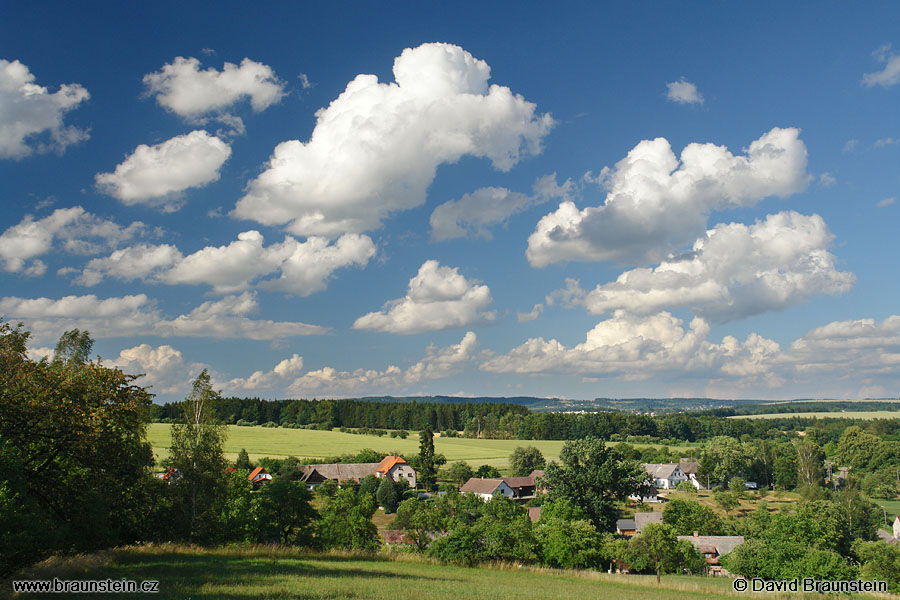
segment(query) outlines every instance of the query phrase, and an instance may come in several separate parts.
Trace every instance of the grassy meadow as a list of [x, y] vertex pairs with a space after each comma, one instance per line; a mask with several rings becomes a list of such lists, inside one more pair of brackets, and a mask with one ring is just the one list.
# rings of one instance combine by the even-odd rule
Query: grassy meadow
[[[226, 457], [233, 460], [242, 447], [246, 449], [252, 461], [264, 457], [279, 458], [289, 456], [301, 458], [312, 458], [354, 453], [367, 448], [386, 453], [395, 451], [401, 454], [417, 454], [419, 450], [418, 434], [411, 434], [407, 439], [393, 438], [388, 436], [362, 435], [332, 431], [297, 429], [253, 427], [242, 427], [231, 425], [226, 427], [228, 435], [224, 445]], [[502, 469], [508, 466], [509, 457], [516, 447], [529, 445], [538, 447], [547, 460], [557, 460], [565, 441], [527, 440], [504, 440], [449, 438], [435, 436], [435, 452], [444, 454], [449, 462], [465, 461], [474, 466], [488, 464]], [[170, 444], [170, 424], [151, 423], [148, 430], [148, 439], [158, 460], [167, 457]], [[685, 447], [686, 452], [690, 453], [690, 448]]]
[[[406, 555], [360, 555], [336, 553], [313, 553], [303, 550], [271, 547], [210, 549], [171, 545], [124, 548], [98, 554], [65, 559], [52, 559], [29, 570], [22, 578], [35, 579], [104, 579], [159, 580], [159, 593], [153, 597], [168, 599], [238, 598], [244, 600], [285, 599], [353, 599], [392, 600], [411, 598], [418, 600], [470, 600], [508, 598], [550, 599], [627, 598], [631, 600], [665, 600], [703, 598], [735, 598], [730, 579], [677, 576], [664, 576], [661, 586], [656, 586], [655, 577], [538, 569], [508, 565], [497, 568], [468, 568], [439, 565], [418, 557]], [[104, 595], [79, 594], [81, 598], [109, 597]]]
[[800, 413], [796, 412], [788, 413], [772, 413], [748, 415], [740, 415], [728, 417], [734, 419], [765, 419], [788, 418], [796, 417], [807, 418], [862, 419], [866, 420], [883, 419], [895, 419], [900, 418], [900, 411], [839, 411], [835, 412], [812, 412]]

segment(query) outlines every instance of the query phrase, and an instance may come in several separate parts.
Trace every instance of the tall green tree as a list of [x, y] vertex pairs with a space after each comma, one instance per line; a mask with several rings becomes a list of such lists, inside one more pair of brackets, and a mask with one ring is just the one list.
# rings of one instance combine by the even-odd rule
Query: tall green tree
[[90, 354], [94, 343], [88, 331], [79, 331], [77, 328], [63, 333], [58, 342], [55, 348], [52, 363], [55, 365], [82, 365], [90, 361]]
[[629, 541], [628, 548], [629, 564], [641, 570], [646, 567], [656, 573], [657, 584], [660, 583], [662, 573], [673, 572], [681, 568], [683, 562], [696, 563], [693, 559], [696, 552], [691, 545], [693, 553], [679, 546], [679, 541], [672, 526], [662, 523], [650, 523], [644, 529], [642, 533]]
[[[153, 452], [144, 440], [151, 395], [132, 383], [137, 378], [86, 360], [33, 361], [25, 354], [29, 332], [0, 321], [0, 464], [0, 504], [14, 509], [19, 516], [5, 523], [24, 523], [31, 533], [23, 532], [18, 543], [31, 536], [27, 547], [20, 547], [13, 555], [34, 558], [55, 552], [85, 551], [149, 538], [157, 488], [149, 471]], [[87, 348], [93, 343], [86, 331], [77, 335]], [[0, 530], [0, 538], [7, 538], [6, 533]]]
[[208, 542], [215, 540], [219, 523], [218, 518], [225, 495], [226, 481], [224, 471], [226, 464], [222, 448], [226, 435], [226, 428], [217, 419], [215, 405], [219, 395], [213, 390], [208, 372], [206, 369], [193, 381], [192, 390], [182, 404], [182, 422], [173, 424], [171, 430], [172, 442], [168, 464], [180, 472], [181, 478], [174, 487], [181, 502], [183, 513], [183, 533], [188, 540]]
[[374, 498], [369, 494], [358, 495], [352, 488], [341, 488], [336, 491], [333, 497], [327, 498], [320, 510], [321, 518], [317, 525], [317, 540], [323, 547], [353, 550], [374, 550], [377, 546], [377, 529], [371, 519], [376, 509]]
[[520, 477], [528, 476], [533, 471], [537, 469], [543, 469], [546, 464], [546, 460], [538, 448], [534, 446], [519, 447], [514, 449], [510, 457], [510, 465], [513, 472], [513, 476]]
[[380, 481], [376, 494], [376, 500], [384, 509], [385, 513], [395, 513], [398, 505], [401, 499], [400, 493], [398, 492], [396, 484], [388, 477], [383, 477]]
[[235, 468], [239, 470], [252, 470], [253, 466], [249, 458], [249, 455], [245, 448], [242, 448], [238, 454], [235, 463]]
[[310, 504], [312, 496], [303, 483], [284, 478], [277, 478], [262, 487], [258, 492], [253, 494], [253, 510], [260, 537], [259, 541], [267, 542], [276, 539], [282, 544], [289, 545], [308, 546], [312, 545], [316, 522], [319, 515]]
[[418, 478], [419, 483], [427, 490], [431, 491], [436, 489], [437, 477], [437, 468], [435, 462], [435, 452], [434, 447], [433, 432], [430, 426], [426, 426], [420, 435], [419, 469]]
[[458, 485], [462, 485], [472, 477], [474, 476], [474, 472], [470, 466], [465, 461], [457, 461], [450, 466], [448, 473], [450, 480]]
[[564, 499], [579, 507], [587, 516], [599, 532], [613, 531], [618, 512], [618, 504], [631, 495], [646, 495], [649, 485], [646, 472], [637, 461], [624, 457], [614, 448], [607, 447], [603, 441], [595, 438], [586, 438], [565, 443], [560, 454], [562, 464], [552, 463], [546, 468], [545, 479], [552, 500]]

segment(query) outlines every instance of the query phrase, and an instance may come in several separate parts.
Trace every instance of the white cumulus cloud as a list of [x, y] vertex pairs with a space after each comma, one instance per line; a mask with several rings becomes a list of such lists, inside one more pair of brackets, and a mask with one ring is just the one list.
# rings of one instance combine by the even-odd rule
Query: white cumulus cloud
[[231, 154], [230, 145], [202, 130], [196, 130], [187, 134], [177, 136], [154, 146], [140, 145], [111, 173], [100, 173], [95, 176], [95, 182], [99, 189], [128, 205], [143, 204], [162, 208], [167, 213], [182, 207], [183, 199], [179, 193], [190, 188], [201, 187], [219, 179], [219, 170]]
[[695, 84], [687, 81], [683, 77], [676, 81], [667, 83], [667, 100], [682, 104], [702, 104], [704, 100], [697, 88]]
[[488, 85], [490, 67], [458, 46], [434, 43], [404, 50], [394, 63], [395, 83], [380, 83], [374, 75], [358, 75], [329, 106], [318, 111], [315, 129], [307, 143], [295, 139], [281, 143], [275, 149], [264, 171], [249, 184], [245, 196], [238, 201], [233, 214], [268, 225], [284, 225], [294, 234], [330, 236], [375, 229], [389, 213], [421, 206], [439, 165], [455, 162], [465, 155], [488, 158], [498, 170], [508, 170], [524, 156], [541, 152], [541, 141], [553, 125], [551, 116], [536, 114], [534, 105], [504, 86]]
[[140, 279], [153, 283], [209, 285], [218, 293], [229, 293], [247, 289], [264, 276], [277, 273], [276, 277], [258, 282], [259, 287], [304, 296], [324, 290], [335, 270], [352, 265], [365, 266], [375, 254], [375, 245], [367, 235], [347, 234], [330, 244], [326, 238], [312, 237], [302, 243], [287, 235], [283, 242], [264, 246], [264, 238], [257, 230], [239, 233], [237, 240], [225, 246], [209, 246], [185, 256], [175, 247], [167, 244], [157, 245], [142, 244], [115, 251], [110, 256], [91, 260], [76, 279], [76, 283], [89, 286], [98, 284], [105, 276], [126, 280]]
[[696, 241], [690, 254], [664, 261], [654, 268], [639, 268], [624, 272], [613, 282], [599, 285], [585, 297], [584, 304], [591, 313], [600, 314], [622, 309], [641, 314], [655, 313], [664, 308], [689, 307], [698, 315], [717, 322], [732, 320], [772, 310], [780, 310], [806, 301], [814, 294], [839, 294], [848, 291], [854, 282], [854, 274], [837, 271], [834, 257], [827, 249], [833, 237], [823, 219], [819, 215], [805, 216], [790, 210], [770, 216], [749, 226], [738, 223], [718, 225]]
[[133, 347], [121, 350], [118, 356], [106, 365], [116, 367], [126, 373], [144, 375], [136, 381], [137, 385], [149, 387], [149, 391], [157, 395], [166, 394], [182, 395], [190, 389], [191, 381], [206, 367], [198, 363], [185, 364], [181, 351], [167, 345], [155, 347], [145, 343]]
[[22, 158], [34, 152], [62, 151], [68, 146], [85, 140], [89, 137], [86, 130], [64, 124], [64, 115], [90, 98], [88, 91], [79, 84], [63, 84], [52, 94], [47, 88], [34, 83], [35, 77], [27, 66], [16, 60], [11, 61], [0, 59], [0, 158]]
[[9, 272], [23, 272], [34, 275], [42, 274], [46, 268], [37, 257], [50, 252], [56, 243], [67, 254], [91, 254], [115, 247], [121, 243], [146, 232], [146, 226], [139, 221], [125, 227], [87, 212], [80, 205], [70, 208], [58, 209], [44, 218], [36, 219], [31, 215], [27, 215], [16, 225], [10, 227], [0, 234], [0, 268]]
[[336, 396], [364, 393], [392, 392], [408, 390], [410, 386], [426, 381], [446, 378], [461, 372], [466, 364], [475, 358], [475, 352], [477, 345], [477, 337], [474, 332], [468, 331], [460, 342], [443, 348], [428, 347], [424, 358], [406, 369], [393, 365], [382, 370], [358, 368], [352, 371], [342, 371], [329, 366], [307, 372], [293, 381], [288, 389], [291, 394], [303, 397], [326, 394]]
[[494, 311], [485, 311], [492, 301], [488, 286], [469, 281], [454, 268], [442, 266], [435, 260], [427, 260], [420, 268], [416, 276], [411, 279], [406, 296], [386, 303], [381, 311], [369, 313], [358, 318], [353, 325], [354, 329], [381, 331], [399, 334], [409, 334], [463, 327], [476, 323], [496, 319]]
[[229, 134], [241, 134], [244, 130], [242, 119], [230, 113], [240, 101], [248, 100], [253, 110], [259, 112], [278, 102], [286, 95], [284, 82], [279, 80], [270, 66], [244, 57], [240, 65], [225, 62], [221, 71], [211, 67], [201, 71], [199, 59], [178, 57], [157, 72], [145, 75], [143, 79], [147, 94], [155, 96], [157, 104], [193, 123], [205, 123], [210, 116], [230, 127]]
[[787, 196], [803, 189], [809, 180], [806, 172], [807, 152], [796, 128], [775, 128], [750, 144], [743, 155], [735, 156], [721, 145], [692, 143], [684, 149], [679, 161], [664, 138], [642, 141], [613, 169], [605, 168], [599, 177], [608, 190], [604, 204], [579, 210], [573, 201], [562, 202], [557, 210], [543, 217], [528, 240], [527, 257], [533, 266], [542, 267], [552, 263], [573, 260], [606, 261], [629, 261], [660, 260], [703, 234], [710, 211], [753, 205], [766, 196]]
[[568, 196], [573, 186], [571, 180], [567, 181], [561, 186], [556, 183], [555, 173], [536, 180], [532, 195], [513, 192], [505, 188], [491, 187], [480, 188], [471, 193], [463, 195], [459, 200], [452, 200], [439, 205], [430, 216], [431, 236], [435, 241], [464, 237], [479, 237], [492, 240], [490, 226], [506, 224], [510, 217], [531, 207], [554, 198], [560, 198]]

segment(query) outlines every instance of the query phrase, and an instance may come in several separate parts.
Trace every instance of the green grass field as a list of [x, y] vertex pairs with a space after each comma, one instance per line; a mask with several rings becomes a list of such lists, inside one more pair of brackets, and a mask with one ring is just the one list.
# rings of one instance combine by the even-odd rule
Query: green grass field
[[900, 500], [894, 499], [873, 499], [878, 505], [883, 507], [887, 517], [887, 520], [892, 522], [900, 513]]
[[[205, 549], [193, 547], [164, 545], [121, 549], [101, 554], [69, 559], [53, 559], [29, 571], [24, 577], [31, 579], [102, 579], [159, 580], [159, 593], [153, 597], [169, 599], [237, 598], [243, 600], [284, 599], [356, 599], [393, 600], [411, 598], [418, 600], [469, 600], [514, 598], [547, 599], [628, 598], [632, 600], [662, 600], [735, 597], [729, 579], [679, 576], [665, 576], [660, 587], [653, 576], [611, 575], [605, 573], [544, 570], [508, 566], [504, 568], [467, 568], [439, 565], [411, 556], [315, 554], [293, 549], [256, 548]], [[79, 598], [100, 598], [110, 596], [81, 594]]]
[[[354, 453], [367, 448], [386, 453], [395, 451], [401, 454], [416, 454], [420, 451], [417, 433], [406, 439], [392, 438], [388, 436], [360, 435], [335, 431], [275, 428], [228, 426], [228, 435], [224, 448], [227, 457], [233, 460], [242, 447], [246, 449], [252, 460], [262, 457], [285, 457], [312, 458]], [[444, 454], [449, 462], [464, 460], [474, 466], [487, 464], [500, 468], [508, 466], [508, 458], [516, 447], [530, 445], [539, 448], [547, 460], [557, 460], [565, 441], [525, 440], [495, 440], [435, 437], [435, 452]], [[158, 460], [167, 457], [170, 444], [170, 424], [151, 423], [148, 430], [148, 439]]]
[[799, 417], [812, 418], [830, 418], [863, 419], [867, 420], [882, 419], [895, 419], [900, 418], [900, 411], [836, 411], [838, 412], [779, 413], [772, 413], [749, 415], [742, 415], [727, 417], [734, 419], [767, 419]]

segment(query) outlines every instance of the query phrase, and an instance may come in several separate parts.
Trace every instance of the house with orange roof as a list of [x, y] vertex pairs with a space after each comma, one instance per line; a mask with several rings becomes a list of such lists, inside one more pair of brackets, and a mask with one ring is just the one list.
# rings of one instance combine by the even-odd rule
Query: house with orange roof
[[262, 484], [270, 482], [272, 479], [272, 475], [268, 473], [268, 471], [262, 467], [256, 467], [247, 477], [248, 481], [250, 481], [253, 485], [255, 487]]
[[327, 480], [333, 480], [338, 482], [351, 481], [358, 483], [367, 476], [372, 475], [379, 478], [388, 477], [394, 481], [406, 481], [412, 489], [417, 486], [417, 477], [415, 471], [401, 456], [387, 456], [378, 463], [343, 463], [300, 465], [301, 479], [310, 491]]

